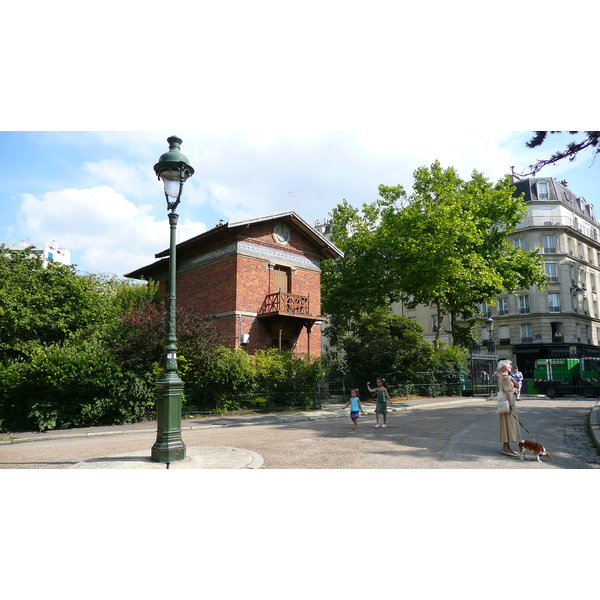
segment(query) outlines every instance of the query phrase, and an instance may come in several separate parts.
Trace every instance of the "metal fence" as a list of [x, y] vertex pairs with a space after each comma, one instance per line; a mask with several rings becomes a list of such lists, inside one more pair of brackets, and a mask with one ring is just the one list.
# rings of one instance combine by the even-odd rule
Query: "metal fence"
[[463, 391], [463, 395], [484, 396], [492, 395], [497, 388], [497, 382], [493, 377], [496, 370], [498, 359], [497, 355], [489, 353], [473, 353], [468, 357], [469, 365], [469, 370], [465, 378]]
[[[263, 389], [254, 393], [234, 394], [224, 394], [216, 390], [209, 392], [200, 392], [184, 388], [183, 413], [188, 414], [216, 414], [226, 412], [241, 412], [246, 411], [261, 412], [296, 409], [319, 409], [323, 403], [347, 402], [350, 396], [351, 384], [348, 380], [341, 379], [332, 381], [321, 382], [314, 390], [283, 391], [267, 386]], [[398, 381], [387, 380], [391, 397], [425, 396], [430, 397], [470, 395], [490, 395], [496, 387], [493, 377], [497, 362], [497, 356], [489, 354], [469, 356], [469, 369], [467, 373], [456, 372], [452, 373], [422, 372], [411, 373], [405, 380]], [[359, 397], [364, 400], [375, 399], [376, 393], [369, 393], [364, 384], [359, 387]]]
[[[429, 397], [454, 396], [463, 394], [466, 386], [466, 379], [464, 375], [457, 373], [416, 372], [411, 374], [410, 378], [402, 381], [395, 381], [387, 380], [388, 387], [391, 397], [425, 396]], [[322, 402], [348, 401], [352, 387], [345, 379], [321, 383], [319, 387], [319, 395]], [[369, 393], [365, 385], [359, 387], [359, 397], [364, 400], [375, 399], [376, 393]]]

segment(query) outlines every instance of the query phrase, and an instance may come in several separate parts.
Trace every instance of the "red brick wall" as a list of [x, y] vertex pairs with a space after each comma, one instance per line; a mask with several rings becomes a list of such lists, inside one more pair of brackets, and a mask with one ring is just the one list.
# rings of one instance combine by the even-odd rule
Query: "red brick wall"
[[236, 286], [236, 256], [228, 256], [221, 260], [184, 271], [178, 274], [177, 281], [177, 296], [181, 301], [196, 307], [204, 313], [210, 315], [235, 310]]
[[271, 274], [266, 261], [238, 255], [237, 260], [236, 279], [237, 295], [236, 310], [250, 312], [258, 312], [266, 296], [270, 291], [269, 279]]
[[[258, 313], [266, 295], [272, 292], [273, 270], [269, 268], [267, 260], [242, 256], [228, 256], [219, 260], [177, 273], [177, 301], [196, 307], [202, 314], [211, 315], [236, 311]], [[216, 319], [216, 325], [225, 345], [235, 348], [240, 346], [240, 334], [250, 333], [249, 345], [241, 346], [252, 355], [256, 350], [279, 346], [277, 332], [267, 320], [243, 315], [230, 315]], [[272, 236], [273, 222], [256, 224], [248, 229], [238, 239], [275, 248], [279, 251], [290, 253], [290, 264], [294, 264], [293, 255], [299, 255], [314, 259], [319, 259], [318, 249], [290, 224], [290, 239], [287, 245], [277, 244]], [[291, 283], [291, 293], [310, 297], [310, 313], [315, 316], [320, 316], [320, 273], [292, 266]], [[311, 357], [320, 357], [321, 339], [321, 327], [317, 324], [312, 327], [310, 345]], [[302, 328], [296, 340], [295, 351], [300, 354], [308, 352], [308, 338], [306, 328]], [[289, 337], [294, 329], [298, 330], [300, 320], [292, 319], [287, 323], [285, 334]], [[230, 243], [232, 238], [222, 240], [222, 244]], [[266, 341], [271, 337], [271, 345]], [[160, 291], [164, 293], [164, 284]]]

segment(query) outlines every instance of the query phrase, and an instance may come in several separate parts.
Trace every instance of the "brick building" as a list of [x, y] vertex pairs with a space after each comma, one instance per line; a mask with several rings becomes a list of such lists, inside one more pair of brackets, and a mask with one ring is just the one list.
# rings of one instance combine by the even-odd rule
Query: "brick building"
[[[341, 257], [341, 251], [331, 242], [309, 225], [293, 210], [260, 217], [223, 223], [202, 234], [177, 245], [177, 300], [180, 305], [190, 305], [203, 314], [214, 318], [225, 345], [232, 348], [243, 348], [252, 355], [256, 350], [272, 348], [291, 349], [298, 354], [310, 354], [313, 358], [321, 355], [321, 334], [320, 323], [326, 319], [320, 314], [320, 260]], [[167, 294], [169, 253], [168, 249], [155, 255], [156, 262], [129, 273], [124, 277], [159, 281], [161, 295]]]

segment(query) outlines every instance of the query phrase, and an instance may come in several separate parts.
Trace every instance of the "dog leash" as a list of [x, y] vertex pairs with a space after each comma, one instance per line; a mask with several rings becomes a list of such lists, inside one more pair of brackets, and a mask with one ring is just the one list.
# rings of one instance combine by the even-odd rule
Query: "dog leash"
[[[510, 414], [512, 415], [528, 434], [533, 435], [529, 431], [520, 421], [515, 415], [512, 411]], [[536, 439], [532, 440], [537, 442], [537, 440]]]

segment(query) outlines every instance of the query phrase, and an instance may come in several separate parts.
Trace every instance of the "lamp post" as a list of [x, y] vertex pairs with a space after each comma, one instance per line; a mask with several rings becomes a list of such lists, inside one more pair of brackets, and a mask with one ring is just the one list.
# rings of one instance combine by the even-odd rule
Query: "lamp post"
[[489, 354], [495, 354], [496, 349], [495, 345], [495, 341], [493, 337], [494, 320], [490, 317], [488, 317], [485, 322], [488, 333], [488, 342], [487, 346]]
[[168, 137], [169, 151], [163, 154], [154, 168], [157, 177], [163, 181], [170, 228], [169, 280], [168, 285], [167, 308], [166, 341], [164, 349], [164, 372], [157, 382], [157, 439], [151, 451], [151, 459], [156, 462], [168, 463], [186, 459], [186, 448], [181, 437], [181, 407], [183, 382], [177, 373], [176, 316], [176, 232], [178, 215], [175, 210], [180, 202], [184, 182], [194, 174], [194, 170], [188, 163], [188, 159], [180, 151], [181, 139], [175, 136]]

